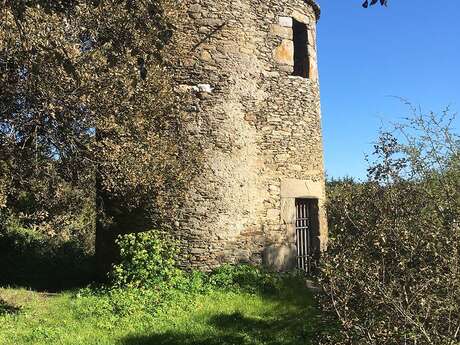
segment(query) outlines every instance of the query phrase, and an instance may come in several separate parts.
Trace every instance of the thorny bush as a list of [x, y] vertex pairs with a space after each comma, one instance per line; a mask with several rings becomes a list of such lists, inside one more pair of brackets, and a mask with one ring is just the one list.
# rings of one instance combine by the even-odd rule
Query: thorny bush
[[448, 110], [439, 115], [432, 113], [425, 115], [411, 106], [414, 115], [390, 131], [382, 132], [375, 146], [375, 160], [369, 165], [367, 182], [358, 183], [351, 180], [333, 181], [328, 185], [330, 237], [328, 252], [323, 259], [320, 282], [324, 288], [323, 304], [327, 310], [336, 315], [340, 323], [340, 331], [325, 338], [324, 343], [343, 344], [447, 344], [452, 345], [460, 343], [460, 233], [460, 140], [455, 131], [455, 117]]

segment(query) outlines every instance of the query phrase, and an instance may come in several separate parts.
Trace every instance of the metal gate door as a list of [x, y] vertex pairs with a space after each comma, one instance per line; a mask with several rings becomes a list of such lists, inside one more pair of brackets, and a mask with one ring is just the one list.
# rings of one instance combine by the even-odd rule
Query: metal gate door
[[311, 272], [312, 258], [311, 233], [312, 229], [312, 205], [311, 200], [307, 199], [296, 199], [295, 203], [296, 207], [296, 237], [297, 259], [297, 269], [301, 270], [307, 273]]

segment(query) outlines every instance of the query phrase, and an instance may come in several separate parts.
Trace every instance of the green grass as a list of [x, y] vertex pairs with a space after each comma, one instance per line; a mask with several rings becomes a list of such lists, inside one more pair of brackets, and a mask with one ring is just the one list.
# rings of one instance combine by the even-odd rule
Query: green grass
[[144, 302], [136, 308], [125, 311], [110, 304], [110, 298], [103, 295], [80, 295], [74, 292], [65, 292], [57, 294], [47, 294], [18, 289], [0, 289], [0, 345], [43, 344], [86, 344], [161, 345], [260, 345], [264, 344], [277, 345], [306, 345], [314, 343], [314, 337], [321, 325], [321, 316], [315, 308], [310, 292], [298, 282], [293, 281], [278, 291], [268, 294], [218, 290], [205, 293], [191, 295], [178, 291], [172, 292], [167, 301], [152, 303], [152, 309]]

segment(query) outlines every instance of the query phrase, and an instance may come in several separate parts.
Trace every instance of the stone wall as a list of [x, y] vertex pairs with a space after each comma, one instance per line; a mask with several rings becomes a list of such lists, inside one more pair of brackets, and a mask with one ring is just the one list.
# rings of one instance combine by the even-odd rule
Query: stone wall
[[[183, 109], [189, 113], [188, 131], [201, 142], [205, 160], [202, 173], [193, 182], [176, 223], [176, 231], [184, 249], [184, 266], [210, 269], [224, 262], [240, 262], [265, 263], [277, 269], [285, 269], [292, 265], [295, 252], [294, 222], [295, 218], [294, 200], [301, 197], [319, 199], [320, 246], [325, 247], [327, 235], [324, 206], [324, 176], [320, 116], [320, 103], [316, 54], [316, 22], [319, 16], [319, 9], [312, 1], [294, 0], [185, 0], [187, 13], [183, 18], [171, 50], [178, 48], [187, 52], [186, 57], [175, 62], [175, 71], [178, 91], [193, 96]], [[292, 76], [294, 56], [292, 18], [308, 26], [309, 79]]]

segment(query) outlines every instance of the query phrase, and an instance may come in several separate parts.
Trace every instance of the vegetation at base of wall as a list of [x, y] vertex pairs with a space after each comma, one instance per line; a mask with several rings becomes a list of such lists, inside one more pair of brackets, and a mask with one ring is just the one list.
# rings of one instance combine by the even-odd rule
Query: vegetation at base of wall
[[180, 269], [176, 267], [176, 259], [179, 252], [176, 244], [172, 238], [165, 232], [154, 230], [145, 232], [125, 234], [119, 236], [115, 243], [119, 246], [120, 258], [120, 262], [114, 265], [111, 274], [112, 282], [115, 287], [141, 288], [148, 288], [158, 286], [159, 284], [168, 282], [172, 285], [181, 275]]
[[[119, 248], [120, 256], [120, 263], [114, 264], [111, 274], [111, 288], [120, 289], [126, 288], [147, 289], [160, 287], [165, 288], [174, 288], [191, 292], [203, 292], [211, 289], [242, 290], [249, 292], [268, 292], [280, 290], [281, 276], [263, 268], [245, 264], [235, 265], [225, 264], [208, 274], [197, 271], [186, 272], [177, 267], [176, 260], [179, 254], [178, 243], [166, 232], [154, 230], [144, 232], [119, 235], [116, 242]], [[286, 275], [292, 275], [296, 276], [295, 272]]]
[[138, 344], [175, 345], [179, 344], [198, 345], [239, 345], [304, 345], [313, 344], [319, 330], [327, 328], [303, 280], [291, 275], [276, 276], [278, 289], [274, 289], [267, 281], [267, 272], [254, 267], [244, 266], [227, 266], [220, 271], [209, 274], [191, 273], [185, 276], [188, 284], [175, 287], [147, 288], [89, 288], [52, 295], [21, 290], [0, 289], [0, 294], [8, 303], [21, 305], [21, 311], [15, 315], [10, 314], [0, 315], [0, 345], [45, 344], [53, 343], [66, 344]]
[[328, 186], [330, 239], [328, 251], [323, 257], [320, 280], [325, 292], [322, 303], [326, 311], [336, 316], [341, 326], [340, 331], [329, 335], [328, 344], [439, 344], [452, 345], [460, 343], [460, 140], [455, 123], [455, 116], [446, 111], [440, 115], [422, 114], [412, 108], [413, 116], [393, 130], [382, 132], [375, 146], [376, 159], [370, 164], [368, 182], [357, 182], [350, 179], [330, 182]]
[[175, 262], [176, 245], [166, 234], [154, 230], [144, 233], [123, 235], [117, 240], [122, 254], [120, 264], [114, 265], [112, 285], [102, 286], [90, 286], [76, 291], [54, 294], [16, 289], [0, 289], [0, 345], [23, 344], [91, 344], [96, 342], [100, 344], [143, 344], [174, 345], [178, 344], [201, 345], [207, 344], [284, 345], [298, 345], [313, 344], [318, 332], [328, 328], [317, 308], [302, 276], [294, 274], [276, 274], [257, 267], [246, 265], [225, 265], [210, 273], [186, 272], [177, 268]]

